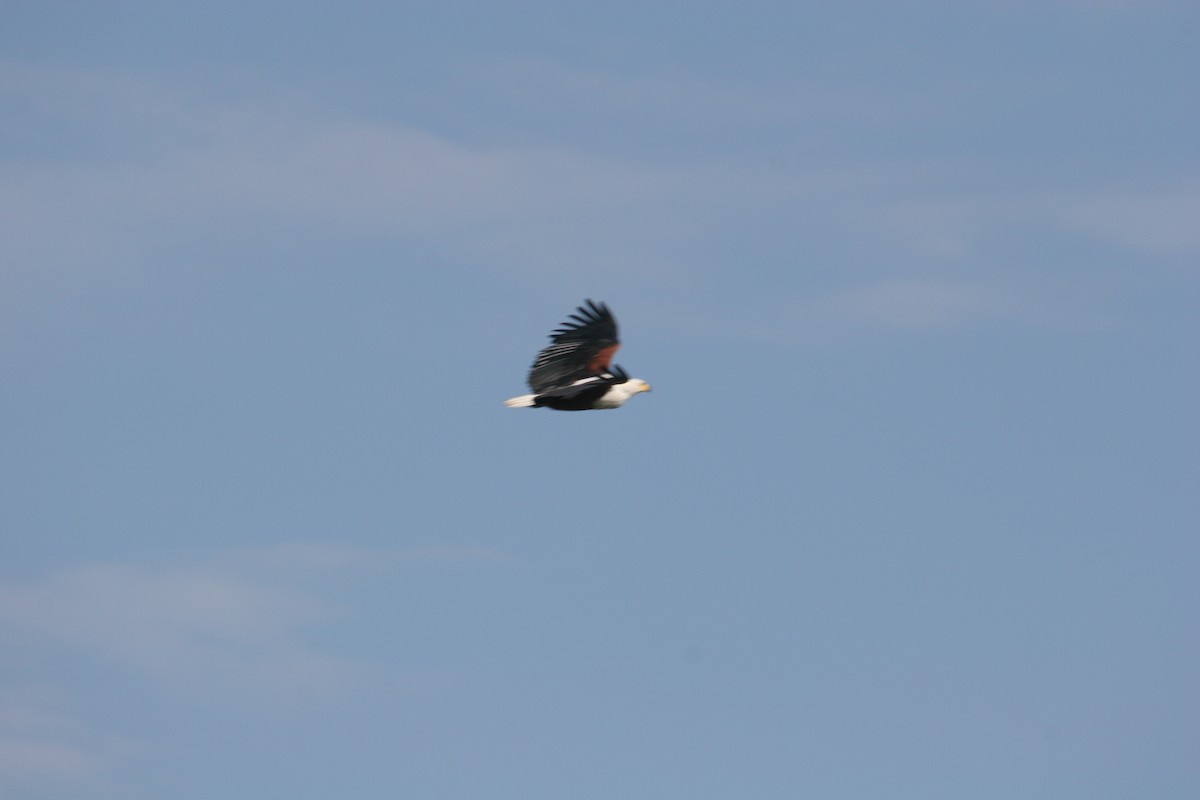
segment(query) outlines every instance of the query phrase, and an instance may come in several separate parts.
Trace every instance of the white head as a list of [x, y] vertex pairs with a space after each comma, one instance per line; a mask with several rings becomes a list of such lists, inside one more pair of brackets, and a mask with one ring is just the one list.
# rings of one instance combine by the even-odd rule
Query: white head
[[651, 386], [645, 381], [641, 379], [632, 378], [625, 384], [630, 397], [638, 393], [651, 391]]
[[651, 391], [651, 386], [642, 379], [630, 379], [625, 382], [611, 386], [608, 391], [597, 403], [597, 408], [616, 408], [621, 406], [630, 398], [638, 393]]

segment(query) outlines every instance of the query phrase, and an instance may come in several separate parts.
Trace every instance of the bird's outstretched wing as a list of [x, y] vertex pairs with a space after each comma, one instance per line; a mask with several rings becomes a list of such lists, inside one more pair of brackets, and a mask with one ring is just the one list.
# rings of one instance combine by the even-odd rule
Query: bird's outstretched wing
[[539, 353], [528, 376], [529, 385], [536, 394], [553, 389], [565, 387], [581, 379], [604, 374], [610, 371], [610, 365], [613, 355], [620, 346], [616, 320], [604, 303], [597, 303], [589, 299], [565, 322], [549, 336], [553, 342]]
[[625, 383], [630, 379], [620, 366], [615, 366], [611, 371], [607, 371], [600, 374], [580, 379], [569, 384], [546, 389], [537, 393], [540, 399], [568, 400], [587, 392]]

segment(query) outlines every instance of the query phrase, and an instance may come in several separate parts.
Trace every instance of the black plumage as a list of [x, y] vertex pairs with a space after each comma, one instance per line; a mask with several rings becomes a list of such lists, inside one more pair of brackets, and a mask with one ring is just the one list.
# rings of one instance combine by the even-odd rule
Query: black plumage
[[602, 374], [607, 371], [613, 355], [620, 346], [616, 320], [606, 305], [588, 299], [562, 325], [550, 334], [552, 343], [540, 352], [532, 365], [527, 383], [536, 394], [567, 386], [578, 380]]
[[534, 394], [505, 401], [511, 407], [546, 407], [562, 410], [583, 410], [618, 407], [634, 394], [650, 389], [644, 381], [633, 379], [620, 367], [611, 365], [612, 358], [620, 346], [616, 319], [605, 304], [588, 299], [561, 325], [550, 334], [551, 344], [540, 351], [533, 363], [527, 380]]
[[560, 410], [588, 410], [596, 408], [598, 403], [608, 394], [610, 387], [627, 383], [629, 379], [626, 373], [619, 366], [598, 375], [564, 386], [549, 388], [536, 394], [533, 404], [536, 407], [548, 407]]

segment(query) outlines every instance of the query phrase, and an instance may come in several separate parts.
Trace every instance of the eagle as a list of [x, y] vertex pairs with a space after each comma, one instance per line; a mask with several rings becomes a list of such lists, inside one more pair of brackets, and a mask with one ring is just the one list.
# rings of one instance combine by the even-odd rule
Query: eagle
[[606, 305], [588, 299], [558, 328], [550, 334], [551, 344], [538, 353], [528, 376], [528, 384], [534, 393], [511, 398], [504, 403], [509, 407], [544, 407], [567, 411], [618, 408], [636, 394], [651, 391], [650, 385], [643, 380], [629, 377], [621, 367], [610, 365], [613, 356], [620, 346], [616, 320]]

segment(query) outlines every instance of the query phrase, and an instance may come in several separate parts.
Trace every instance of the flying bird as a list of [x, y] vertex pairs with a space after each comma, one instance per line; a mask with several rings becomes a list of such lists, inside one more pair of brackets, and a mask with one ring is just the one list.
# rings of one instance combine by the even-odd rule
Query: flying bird
[[567, 411], [618, 408], [636, 394], [651, 391], [650, 385], [643, 380], [629, 377], [620, 366], [610, 366], [613, 356], [620, 346], [616, 320], [606, 305], [589, 299], [558, 328], [550, 334], [551, 343], [538, 354], [528, 375], [528, 383], [533, 393], [512, 398], [504, 402], [507, 407], [545, 407]]

